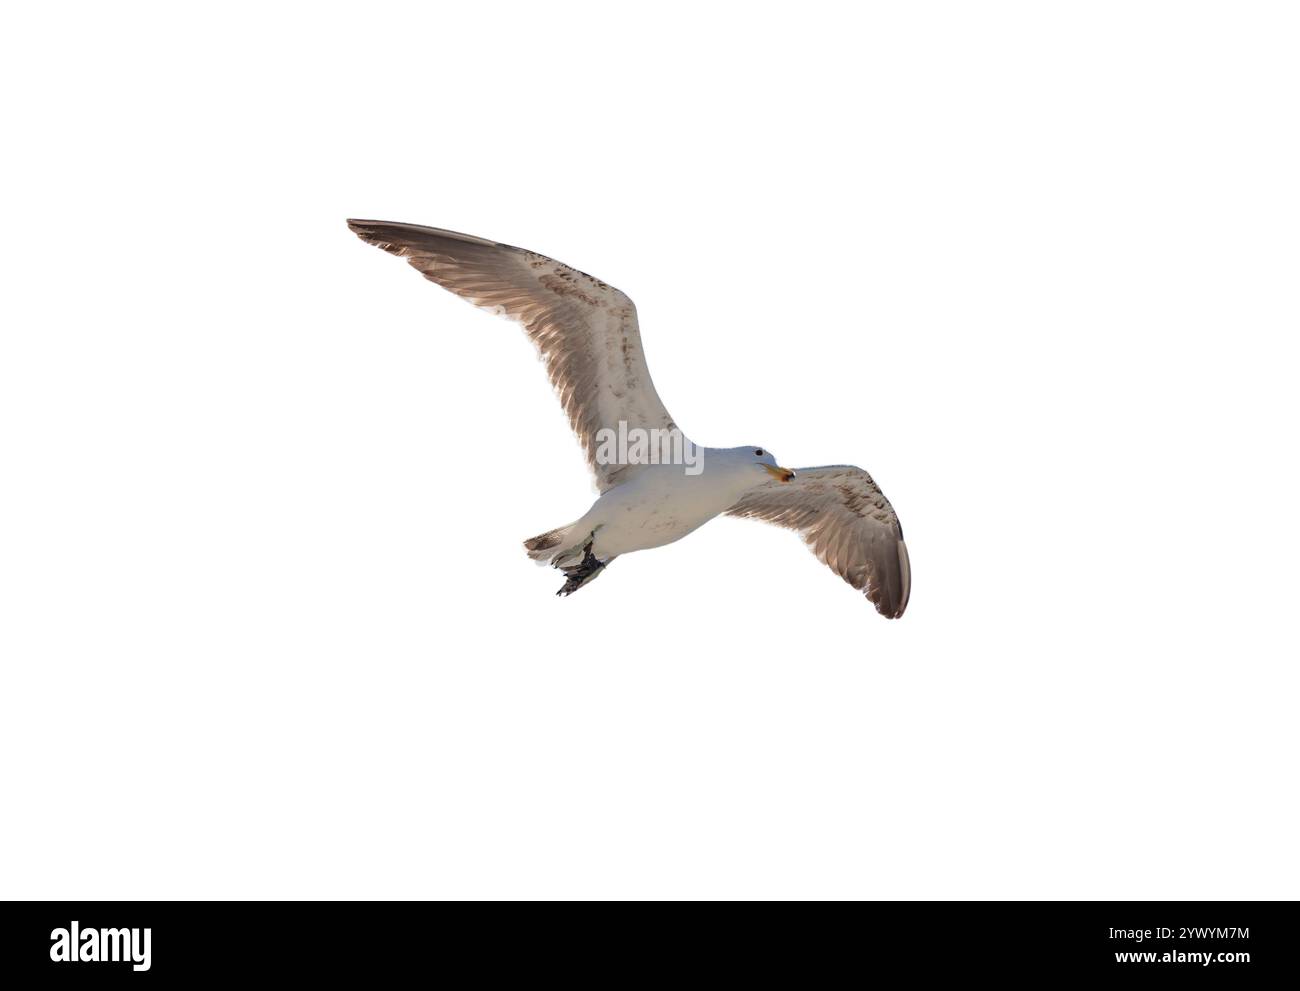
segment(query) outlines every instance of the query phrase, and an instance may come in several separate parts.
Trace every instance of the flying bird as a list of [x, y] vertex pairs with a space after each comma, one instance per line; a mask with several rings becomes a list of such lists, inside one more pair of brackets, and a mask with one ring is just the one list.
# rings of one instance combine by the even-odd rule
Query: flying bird
[[600, 280], [543, 255], [477, 237], [419, 225], [350, 219], [348, 227], [364, 241], [405, 259], [426, 278], [474, 304], [517, 321], [536, 346], [593, 473], [600, 496], [580, 519], [523, 541], [528, 557], [561, 570], [566, 580], [557, 595], [570, 595], [594, 579], [618, 556], [675, 542], [721, 514], [760, 520], [796, 530], [822, 562], [871, 601], [883, 616], [901, 617], [910, 595], [910, 563], [896, 513], [866, 470], [846, 465], [791, 469], [781, 467], [767, 448], [756, 444], [725, 448], [697, 447], [682, 435], [656, 392], [643, 353], [635, 306], [627, 295]]

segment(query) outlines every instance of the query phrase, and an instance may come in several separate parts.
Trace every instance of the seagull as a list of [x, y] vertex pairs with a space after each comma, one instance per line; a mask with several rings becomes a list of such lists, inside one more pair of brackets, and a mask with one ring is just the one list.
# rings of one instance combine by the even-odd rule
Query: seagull
[[750, 445], [728, 448], [699, 447], [684, 437], [659, 398], [645, 361], [634, 303], [625, 293], [585, 273], [540, 254], [482, 238], [419, 225], [367, 220], [348, 220], [349, 228], [366, 242], [405, 259], [426, 278], [475, 305], [518, 322], [536, 347], [594, 475], [599, 497], [580, 519], [523, 541], [529, 558], [562, 571], [566, 581], [556, 594], [566, 596], [587, 585], [620, 555], [673, 543], [720, 515], [761, 520], [796, 531], [820, 560], [867, 599], [888, 619], [902, 616], [910, 594], [910, 563], [897, 515], [868, 472], [849, 464], [793, 469], [781, 467], [766, 446]]

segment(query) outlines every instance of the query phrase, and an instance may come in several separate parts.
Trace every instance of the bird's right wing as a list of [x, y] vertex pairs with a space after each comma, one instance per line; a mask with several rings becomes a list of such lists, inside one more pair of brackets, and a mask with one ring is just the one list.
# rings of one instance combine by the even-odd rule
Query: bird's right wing
[[520, 323], [538, 348], [550, 378], [602, 492], [629, 478], [639, 466], [597, 463], [598, 433], [604, 427], [617, 433], [622, 420], [630, 428], [676, 430], [674, 423], [657, 395], [643, 354], [635, 308], [629, 297], [597, 279], [540, 254], [463, 234], [418, 225], [351, 219], [348, 226], [365, 241], [408, 260], [423, 276], [478, 306], [505, 315]]
[[739, 502], [726, 511], [728, 515], [758, 519], [797, 530], [816, 556], [855, 589], [860, 589], [886, 618], [899, 618], [906, 608], [910, 593], [910, 562], [897, 515], [869, 474], [856, 466], [828, 466], [797, 469], [793, 480], [787, 482], [771, 481], [749, 491]]

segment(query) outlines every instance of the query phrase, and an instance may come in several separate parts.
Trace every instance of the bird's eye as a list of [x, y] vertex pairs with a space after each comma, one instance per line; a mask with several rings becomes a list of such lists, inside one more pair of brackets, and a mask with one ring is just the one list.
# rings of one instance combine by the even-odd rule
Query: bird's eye
[[763, 456], [764, 452], [761, 448], [755, 450], [755, 455], [758, 456]]

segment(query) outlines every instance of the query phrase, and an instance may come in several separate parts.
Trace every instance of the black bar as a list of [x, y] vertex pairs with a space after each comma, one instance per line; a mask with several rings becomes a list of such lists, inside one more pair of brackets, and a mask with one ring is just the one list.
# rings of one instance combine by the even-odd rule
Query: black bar
[[[1273, 985], [1295, 979], [1294, 902], [1222, 902], [529, 903], [341, 902], [9, 902], [0, 907], [0, 981], [13, 988], [70, 982], [174, 985], [196, 979], [312, 978], [384, 984], [414, 975], [471, 982], [521, 975], [529, 980], [580, 979], [612, 984], [651, 978], [662, 981], [759, 979], [797, 982], [801, 986], [870, 980], [893, 974], [921, 979], [1070, 979], [1147, 984], [1154, 980]], [[74, 921], [78, 940], [72, 955]]]

